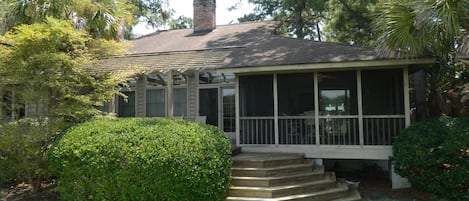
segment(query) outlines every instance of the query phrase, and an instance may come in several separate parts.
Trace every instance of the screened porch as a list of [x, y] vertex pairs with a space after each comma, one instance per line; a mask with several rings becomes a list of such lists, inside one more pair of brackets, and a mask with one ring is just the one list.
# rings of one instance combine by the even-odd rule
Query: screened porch
[[237, 89], [239, 93], [238, 99], [239, 109], [238, 144], [247, 146], [254, 145], [258, 147], [266, 146], [277, 147], [285, 145], [291, 148], [297, 146], [303, 147], [314, 145], [318, 146], [379, 147], [392, 145], [394, 136], [398, 135], [410, 122], [408, 111], [408, 76], [406, 68], [397, 68], [393, 69], [367, 70], [357, 70], [326, 72], [294, 73], [258, 75], [239, 75]]

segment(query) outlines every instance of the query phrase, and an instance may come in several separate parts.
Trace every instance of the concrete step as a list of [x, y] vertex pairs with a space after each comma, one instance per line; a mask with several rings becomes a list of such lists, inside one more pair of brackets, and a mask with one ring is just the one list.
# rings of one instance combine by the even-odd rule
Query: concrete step
[[322, 191], [336, 186], [336, 181], [334, 173], [325, 173], [323, 179], [319, 180], [293, 184], [287, 185], [274, 186], [264, 187], [240, 186], [234, 186], [230, 187], [227, 195], [235, 197], [246, 197], [269, 198], [274, 198], [293, 195], [309, 193], [318, 191]]
[[228, 196], [225, 200], [234, 201], [255, 201], [253, 200], [262, 201], [318, 201], [341, 201], [338, 199], [346, 198], [350, 194], [347, 185], [343, 182], [337, 184], [337, 186], [322, 190], [309, 193], [305, 193], [285, 196], [278, 197], [272, 198], [246, 197]]
[[243, 154], [237, 155], [233, 157], [233, 167], [241, 167], [260, 168], [264, 168], [280, 166], [287, 165], [300, 164], [304, 164], [304, 154], [296, 154], [262, 153], [249, 153], [247, 154]]
[[324, 166], [316, 166], [313, 171], [304, 172], [295, 172], [295, 170], [289, 171], [289, 175], [261, 176], [232, 176], [231, 181], [231, 185], [235, 186], [268, 187], [300, 183], [308, 182], [323, 179], [324, 177]]
[[306, 160], [302, 162], [304, 163], [299, 164], [287, 165], [275, 167], [262, 168], [250, 167], [232, 167], [232, 176], [236, 176], [257, 177], [265, 177], [280, 176], [289, 175], [293, 173], [297, 173], [298, 174], [311, 172], [313, 170], [314, 172], [314, 162], [310, 160]]

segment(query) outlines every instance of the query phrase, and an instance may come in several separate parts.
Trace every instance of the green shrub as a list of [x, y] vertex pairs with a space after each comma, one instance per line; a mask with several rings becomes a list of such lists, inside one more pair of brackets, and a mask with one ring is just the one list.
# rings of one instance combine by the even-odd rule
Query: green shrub
[[53, 175], [46, 154], [48, 149], [56, 137], [63, 127], [63, 123], [46, 120], [21, 119], [21, 120], [4, 124], [0, 126], [0, 184], [14, 182], [27, 182], [33, 185], [33, 191], [39, 190], [40, 185], [44, 179], [47, 179]]
[[444, 118], [427, 120], [412, 125], [396, 138], [393, 147], [393, 156], [392, 161], [398, 174], [408, 178], [411, 184], [416, 188], [430, 192], [442, 199], [453, 200], [469, 200], [469, 119], [456, 119], [445, 117]]
[[51, 150], [50, 155], [53, 165], [59, 170], [58, 187], [62, 200], [175, 200], [179, 201], [190, 200], [223, 200], [225, 192], [229, 185], [231, 162], [230, 142], [221, 130], [215, 127], [181, 120], [175, 120], [156, 118], [122, 118], [118, 119], [100, 119], [85, 123], [70, 129], [59, 139]]

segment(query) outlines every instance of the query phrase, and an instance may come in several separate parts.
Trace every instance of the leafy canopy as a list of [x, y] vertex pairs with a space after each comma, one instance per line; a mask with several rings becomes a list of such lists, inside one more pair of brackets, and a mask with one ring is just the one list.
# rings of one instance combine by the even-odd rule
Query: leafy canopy
[[111, 99], [113, 94], [118, 93], [117, 84], [124, 80], [125, 75], [97, 73], [93, 65], [98, 57], [124, 52], [124, 44], [102, 39], [91, 39], [86, 32], [75, 30], [70, 21], [59, 20], [48, 17], [44, 22], [31, 25], [21, 25], [0, 37], [1, 42], [10, 45], [0, 48], [0, 87], [4, 91], [14, 91], [16, 101], [14, 107], [23, 107], [27, 105], [35, 110], [38, 116], [52, 118], [64, 118], [68, 121], [80, 121], [90, 117], [99, 112], [93, 107], [98, 106]]
[[48, 17], [53, 17], [59, 19], [70, 20], [74, 22], [75, 28], [86, 30], [92, 37], [97, 38], [115, 39], [130, 38], [132, 29], [137, 23], [142, 22], [154, 27], [160, 26], [163, 22], [160, 20], [166, 11], [163, 8], [163, 4], [168, 0], [37, 0], [33, 1], [29, 0], [21, 0], [17, 1], [11, 0], [2, 0], [0, 3], [0, 34], [10, 30], [15, 26], [21, 24], [30, 24], [42, 22]]

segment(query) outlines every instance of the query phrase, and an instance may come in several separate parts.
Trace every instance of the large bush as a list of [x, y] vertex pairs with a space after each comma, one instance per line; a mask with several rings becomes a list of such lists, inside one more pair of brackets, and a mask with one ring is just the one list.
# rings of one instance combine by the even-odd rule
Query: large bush
[[51, 150], [50, 155], [53, 164], [59, 171], [58, 187], [62, 200], [175, 200], [179, 201], [190, 200], [222, 200], [229, 184], [231, 161], [230, 142], [221, 130], [215, 127], [181, 120], [175, 120], [156, 118], [122, 118], [120, 119], [100, 119], [85, 123], [70, 129], [59, 139]]
[[469, 119], [456, 119], [445, 117], [444, 118], [427, 120], [412, 125], [396, 138], [393, 149], [393, 156], [392, 160], [398, 174], [408, 178], [411, 184], [416, 188], [428, 191], [433, 193], [441, 199], [454, 200], [469, 200]]
[[55, 138], [65, 125], [62, 123], [51, 120], [27, 119], [20, 119], [22, 120], [0, 124], [0, 184], [5, 183], [12, 183], [27, 182], [33, 185], [33, 191], [39, 190], [41, 184], [43, 180], [47, 179], [53, 175], [46, 154], [48, 149], [53, 142]]

